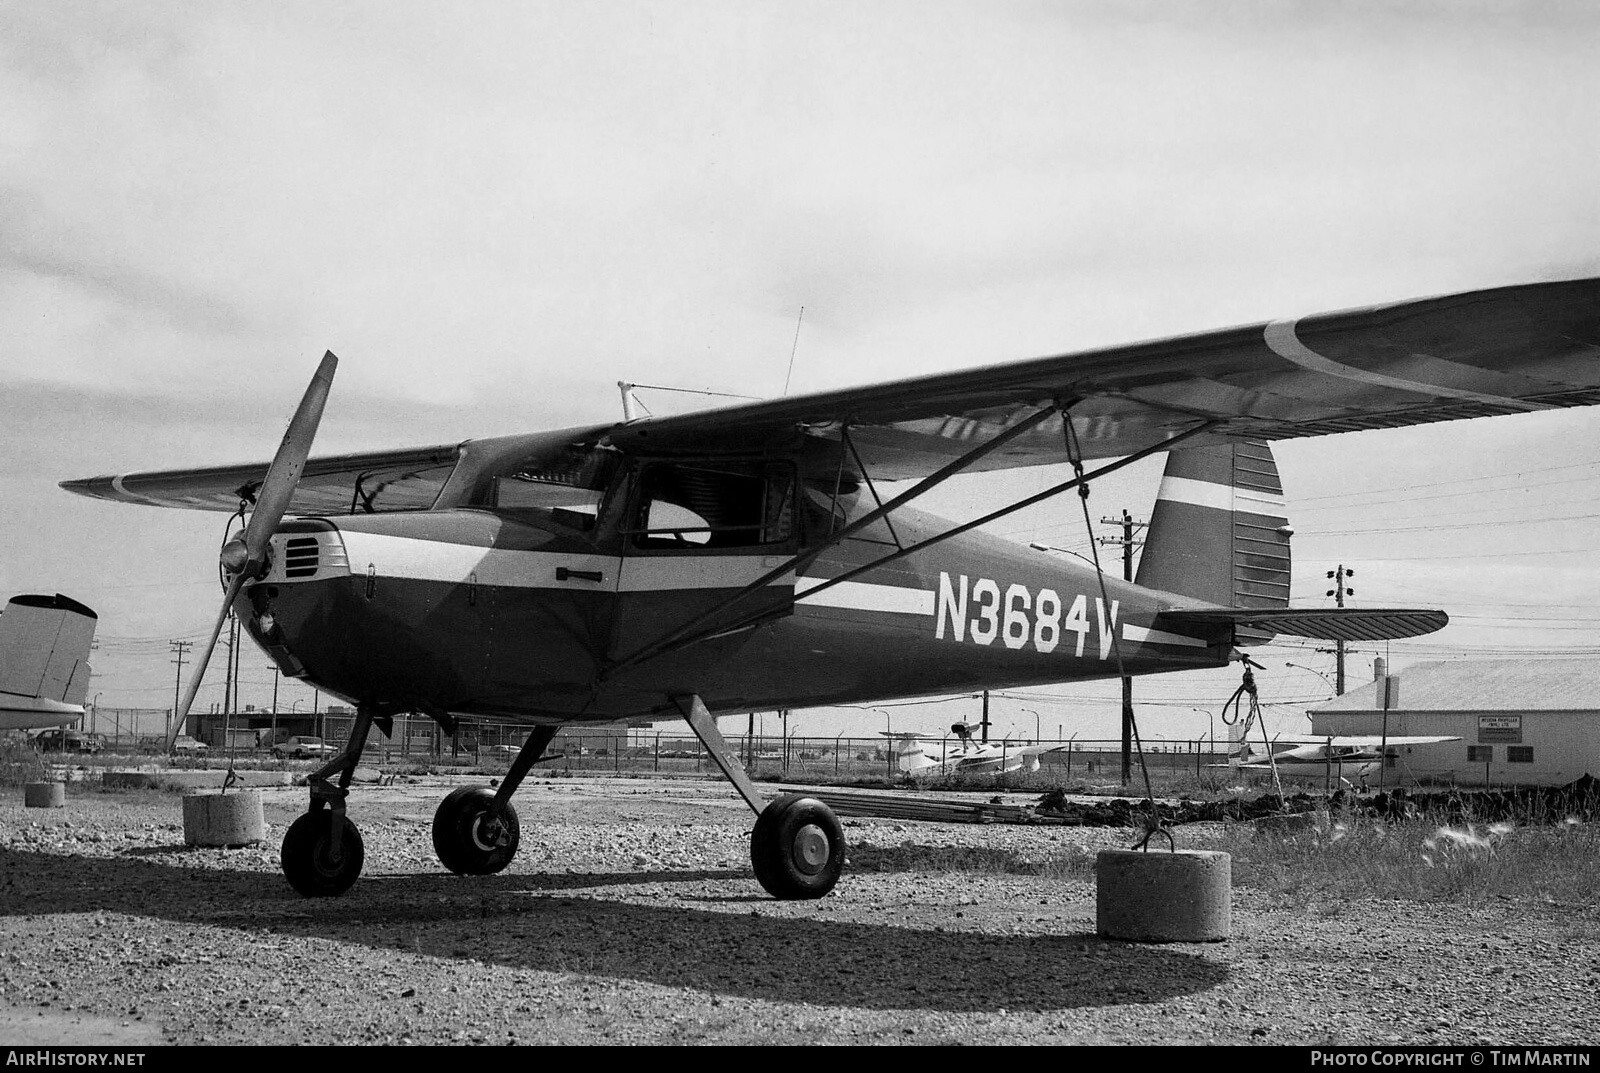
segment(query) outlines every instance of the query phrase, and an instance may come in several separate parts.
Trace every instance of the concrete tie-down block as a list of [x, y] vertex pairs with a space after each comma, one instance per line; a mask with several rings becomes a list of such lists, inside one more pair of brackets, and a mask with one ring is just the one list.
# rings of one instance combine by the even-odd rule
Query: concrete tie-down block
[[65, 806], [65, 783], [61, 781], [25, 782], [24, 789], [24, 806], [30, 808], [57, 808]]
[[185, 844], [204, 846], [242, 846], [263, 842], [265, 829], [261, 795], [257, 790], [237, 790], [228, 792], [206, 791], [188, 794], [182, 798], [185, 836]]
[[1213, 851], [1183, 851], [1101, 850], [1097, 856], [1097, 931], [1104, 938], [1144, 942], [1207, 942], [1229, 939], [1231, 934], [1231, 859], [1228, 853]]

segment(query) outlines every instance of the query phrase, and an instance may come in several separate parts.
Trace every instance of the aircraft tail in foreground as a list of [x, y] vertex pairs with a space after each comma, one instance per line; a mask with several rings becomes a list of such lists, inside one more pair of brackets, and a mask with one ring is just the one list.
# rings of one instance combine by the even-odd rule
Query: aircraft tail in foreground
[[58, 593], [54, 596], [23, 595], [12, 598], [0, 616], [0, 729], [30, 729], [70, 725], [82, 718], [90, 677], [89, 655], [98, 618], [90, 608]]
[[1436, 631], [1449, 621], [1443, 611], [1357, 608], [1290, 608], [1291, 528], [1288, 521], [1284, 492], [1269, 444], [1255, 440], [1170, 451], [1136, 580], [1140, 585], [1184, 596], [1211, 606], [1169, 611], [1163, 616], [1173, 624], [1211, 625], [1232, 624], [1238, 644], [1256, 644], [1280, 633], [1326, 640], [1371, 641], [1415, 636]]

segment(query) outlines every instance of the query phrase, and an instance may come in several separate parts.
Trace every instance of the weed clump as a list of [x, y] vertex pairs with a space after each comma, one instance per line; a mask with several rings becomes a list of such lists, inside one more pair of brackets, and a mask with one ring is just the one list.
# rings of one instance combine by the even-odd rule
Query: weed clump
[[15, 736], [0, 736], [0, 785], [14, 788], [29, 783], [43, 781], [47, 772], [43, 759], [28, 741], [19, 735]]

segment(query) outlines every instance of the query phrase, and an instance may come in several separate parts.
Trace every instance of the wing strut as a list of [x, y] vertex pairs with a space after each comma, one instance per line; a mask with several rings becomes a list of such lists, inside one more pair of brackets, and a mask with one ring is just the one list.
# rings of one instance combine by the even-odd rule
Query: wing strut
[[[856, 448], [848, 426], [841, 430], [841, 438], [862, 474], [875, 503], [881, 508], [883, 503], [865, 463], [860, 456]], [[892, 522], [892, 517], [886, 514], [883, 519], [898, 549], [903, 551], [904, 547]], [[841, 452], [841, 468], [843, 461], [843, 456]]]
[[[690, 636], [696, 630], [715, 619], [729, 607], [791, 571], [797, 571], [812, 562], [825, 551], [950, 477], [1051, 417], [1061, 409], [1056, 403], [1029, 416], [920, 481], [910, 489], [845, 526], [815, 548], [802, 551], [688, 622], [603, 669], [597, 677], [600, 682], [617, 671], [649, 658], [696, 642], [711, 634], [740, 626], [715, 625], [711, 630]], [[681, 638], [688, 638], [682, 643], [674, 644]]]
[[918, 543], [898, 550], [812, 587], [776, 607], [767, 607], [730, 622], [714, 622], [726, 609], [791, 570], [797, 570], [815, 560], [823, 551], [934, 486], [1000, 445], [1001, 440], [1020, 434], [1058, 411], [1066, 414], [1068, 406], [1052, 406], [1028, 418], [841, 530], [819, 546], [799, 554], [733, 594], [697, 618], [615, 662], [600, 672], [598, 679], [602, 681], [628, 666], [687, 647], [713, 636], [755, 625], [762, 621], [789, 613], [796, 602], [1015, 512], [1159, 452], [1170, 450], [1180, 443], [1215, 427], [1220, 422], [1204, 422], [1156, 445], [1055, 486]]

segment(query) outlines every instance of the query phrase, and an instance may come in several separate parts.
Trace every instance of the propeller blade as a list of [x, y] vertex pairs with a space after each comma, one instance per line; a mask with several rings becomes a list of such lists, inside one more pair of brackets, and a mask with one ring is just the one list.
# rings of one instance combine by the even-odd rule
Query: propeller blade
[[234, 575], [230, 581], [223, 603], [207, 644], [195, 665], [189, 682], [178, 709], [174, 711], [174, 723], [170, 738], [167, 742], [167, 752], [171, 754], [177, 737], [182, 733], [191, 708], [223, 626], [234, 601], [248, 578], [242, 573]]
[[247, 567], [240, 573], [253, 575], [264, 562], [270, 538], [287, 510], [310, 452], [339, 359], [329, 350], [324, 356], [292, 419], [260, 489], [243, 538]]
[[311, 449], [337, 366], [337, 356], [327, 351], [295, 411], [259, 491], [244, 533], [229, 540], [222, 549], [221, 563], [230, 576], [222, 607], [175, 715], [173, 733], [166, 746], [170, 753], [184, 726], [224, 623], [244, 584], [259, 573], [264, 565], [271, 537], [289, 506]]

